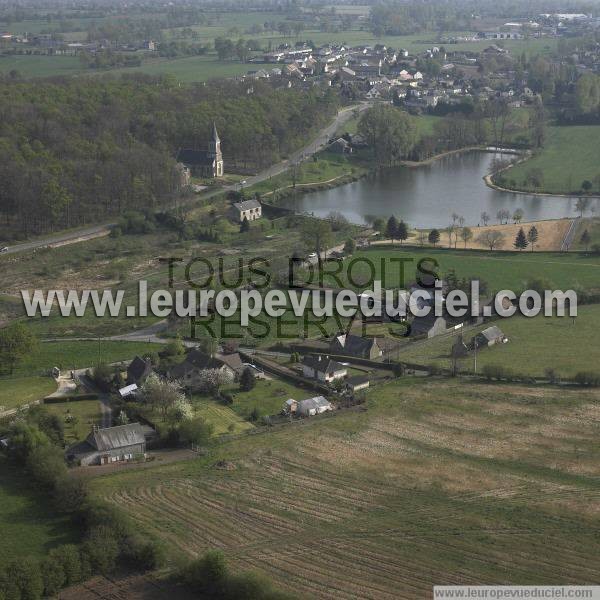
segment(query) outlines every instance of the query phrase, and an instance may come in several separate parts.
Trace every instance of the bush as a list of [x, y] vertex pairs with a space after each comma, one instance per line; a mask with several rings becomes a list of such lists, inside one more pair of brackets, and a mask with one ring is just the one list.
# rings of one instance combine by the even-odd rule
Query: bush
[[144, 571], [153, 570], [161, 566], [164, 561], [164, 552], [162, 546], [155, 542], [147, 539], [139, 534], [135, 533], [124, 538], [121, 544], [121, 558], [131, 567]]
[[499, 365], [485, 365], [482, 370], [482, 374], [489, 380], [495, 379], [499, 380], [504, 379], [510, 379], [514, 376], [513, 371], [509, 368]]
[[44, 596], [53, 596], [66, 584], [66, 576], [62, 565], [56, 557], [48, 556], [41, 562], [41, 573], [44, 586]]
[[0, 576], [0, 596], [7, 599], [36, 600], [42, 597], [44, 589], [44, 583], [40, 572], [39, 565], [33, 560], [25, 558], [11, 560], [6, 566]]
[[579, 385], [596, 387], [600, 386], [600, 374], [592, 372], [578, 372], [574, 378], [575, 382], [579, 384]]
[[82, 564], [82, 561], [79, 550], [74, 544], [67, 544], [54, 549], [50, 550], [48, 558], [53, 560], [60, 565], [65, 577], [65, 585], [71, 585], [76, 584], [82, 580], [86, 574]]
[[43, 487], [52, 489], [58, 481], [67, 477], [67, 468], [65, 464], [63, 452], [60, 448], [50, 445], [36, 447], [31, 451], [27, 459], [27, 467], [34, 480]]
[[111, 573], [115, 570], [119, 553], [119, 545], [115, 529], [109, 526], [95, 526], [88, 534], [88, 536], [82, 547], [82, 551], [89, 560], [93, 572], [97, 572], [106, 575]]

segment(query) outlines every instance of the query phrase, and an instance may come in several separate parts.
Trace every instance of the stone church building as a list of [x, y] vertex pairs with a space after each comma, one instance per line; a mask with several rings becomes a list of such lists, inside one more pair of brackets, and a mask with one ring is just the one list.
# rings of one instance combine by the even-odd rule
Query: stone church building
[[177, 156], [177, 161], [181, 163], [190, 170], [192, 174], [199, 177], [214, 178], [223, 176], [224, 172], [224, 166], [220, 143], [220, 139], [214, 122], [211, 138], [207, 145], [206, 150], [202, 150], [187, 148], [180, 149]]

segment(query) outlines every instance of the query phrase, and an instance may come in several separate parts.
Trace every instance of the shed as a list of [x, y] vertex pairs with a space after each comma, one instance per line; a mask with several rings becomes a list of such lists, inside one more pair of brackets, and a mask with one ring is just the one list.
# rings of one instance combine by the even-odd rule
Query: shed
[[331, 404], [322, 396], [318, 396], [300, 401], [297, 406], [297, 413], [304, 416], [314, 416], [333, 409]]
[[473, 338], [473, 344], [477, 347], [491, 346], [498, 343], [502, 343], [506, 341], [506, 339], [502, 331], [496, 326], [492, 326], [482, 331]]
[[364, 376], [354, 376], [347, 379], [345, 383], [347, 390], [353, 393], [369, 387], [370, 383], [368, 377]]

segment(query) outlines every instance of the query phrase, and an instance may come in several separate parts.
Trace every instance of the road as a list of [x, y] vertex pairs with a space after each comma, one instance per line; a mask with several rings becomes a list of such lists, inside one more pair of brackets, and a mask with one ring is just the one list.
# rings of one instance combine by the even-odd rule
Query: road
[[581, 217], [578, 217], [572, 220], [569, 228], [561, 245], [561, 251], [569, 251], [570, 248], [574, 240], [574, 237], [577, 230], [578, 225], [581, 220]]
[[[289, 158], [278, 163], [253, 176], [247, 178], [244, 186], [250, 186], [262, 182], [287, 170], [291, 165], [307, 159], [325, 147], [330, 139], [340, 127], [352, 117], [355, 110], [362, 111], [369, 107], [369, 103], [363, 103], [341, 109], [334, 120], [320, 132], [318, 136], [303, 148], [293, 153]], [[105, 223], [100, 225], [92, 226], [73, 231], [58, 233], [51, 236], [11, 246], [4, 252], [0, 256], [41, 248], [53, 244], [71, 241], [103, 233], [112, 227], [115, 223]], [[202, 201], [227, 191], [241, 190], [242, 185], [237, 183], [222, 187], [201, 196]]]

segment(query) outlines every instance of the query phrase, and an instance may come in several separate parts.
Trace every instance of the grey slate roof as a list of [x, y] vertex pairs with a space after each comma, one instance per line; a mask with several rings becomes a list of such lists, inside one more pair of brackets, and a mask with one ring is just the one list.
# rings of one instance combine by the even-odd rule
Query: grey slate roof
[[373, 346], [378, 346], [377, 341], [373, 338], [367, 338], [351, 334], [343, 334], [336, 337], [335, 340], [343, 349], [344, 353], [353, 356], [363, 358], [368, 358], [369, 355]]
[[152, 366], [150, 360], [145, 360], [136, 355], [135, 357], [129, 365], [127, 369], [127, 380], [132, 383], [144, 382], [144, 381], [152, 371]]
[[318, 396], [303, 400], [298, 403], [298, 408], [304, 410], [316, 409], [321, 408], [330, 408], [331, 404], [322, 396]]
[[244, 211], [250, 210], [254, 208], [258, 208], [261, 206], [259, 201], [255, 199], [246, 200], [241, 202], [232, 204], [240, 213]]
[[204, 165], [211, 166], [215, 159], [214, 155], [210, 154], [205, 150], [199, 150], [187, 148], [179, 149], [177, 156], [177, 161], [187, 165]]
[[487, 341], [493, 341], [498, 339], [504, 337], [504, 335], [500, 329], [496, 326], [492, 326], [480, 332], [480, 335], [484, 337]]
[[132, 446], [138, 444], [143, 444], [145, 441], [144, 431], [139, 423], [132, 423], [125, 425], [117, 426], [93, 431], [88, 435], [87, 442], [99, 451], [105, 451]]
[[357, 376], [353, 376], [346, 379], [346, 384], [351, 386], [355, 386], [359, 385], [368, 384], [370, 380], [367, 376], [363, 376], [359, 375]]
[[318, 357], [312, 356], [305, 356], [302, 362], [302, 364], [312, 368], [317, 371], [322, 373], [326, 373], [340, 371], [344, 370], [347, 368], [339, 362], [326, 358], [322, 358], [320, 361]]

